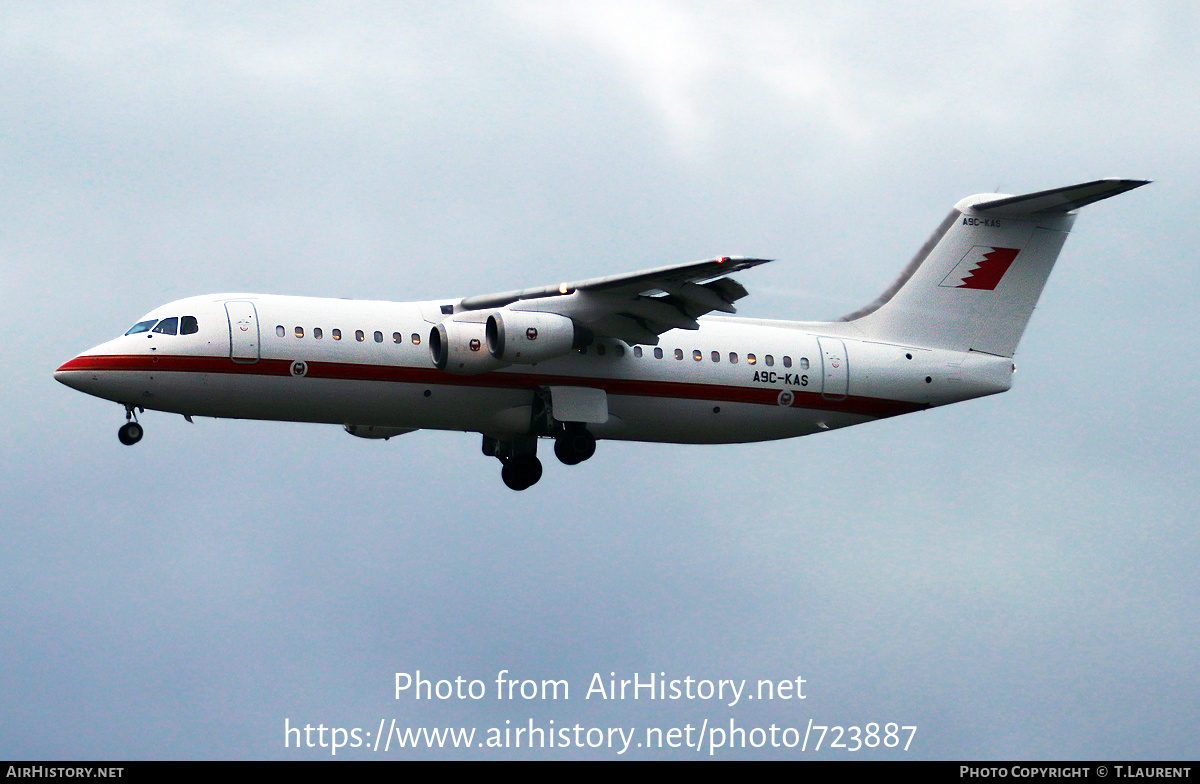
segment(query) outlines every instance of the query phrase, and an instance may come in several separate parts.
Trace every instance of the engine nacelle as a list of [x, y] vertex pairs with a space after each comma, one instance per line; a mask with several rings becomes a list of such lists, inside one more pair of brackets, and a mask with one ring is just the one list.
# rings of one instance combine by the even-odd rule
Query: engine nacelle
[[493, 358], [508, 363], [532, 364], [562, 356], [591, 341], [591, 336], [587, 330], [577, 327], [571, 319], [554, 313], [506, 310], [499, 310], [488, 317], [485, 330], [488, 351]]
[[436, 325], [431, 331], [429, 338], [430, 353], [434, 364], [438, 369], [451, 373], [466, 375], [478, 374], [498, 369], [510, 364], [496, 359], [485, 348], [485, 324], [481, 322], [461, 322], [448, 319]]

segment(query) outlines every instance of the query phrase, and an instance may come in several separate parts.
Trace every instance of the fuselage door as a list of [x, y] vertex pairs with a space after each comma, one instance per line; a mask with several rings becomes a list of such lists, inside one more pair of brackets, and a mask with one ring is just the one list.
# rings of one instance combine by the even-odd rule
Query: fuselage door
[[823, 374], [822, 397], [834, 400], [844, 399], [848, 392], [848, 365], [844, 343], [841, 339], [828, 337], [819, 337], [818, 340], [821, 351]]
[[240, 363], [254, 363], [259, 360], [260, 334], [256, 310], [252, 302], [244, 301], [231, 301], [225, 303], [229, 323], [230, 339], [230, 357], [232, 361]]

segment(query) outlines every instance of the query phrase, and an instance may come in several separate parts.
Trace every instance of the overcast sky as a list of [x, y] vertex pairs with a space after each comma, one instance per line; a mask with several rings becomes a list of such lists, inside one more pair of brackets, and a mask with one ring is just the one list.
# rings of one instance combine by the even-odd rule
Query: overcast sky
[[[1197, 524], [1197, 227], [1200, 14], [1188, 3], [706, 3], [633, 2], [135, 4], [7, 2], [0, 6], [0, 381], [6, 407], [0, 439], [0, 758], [300, 758], [329, 756], [330, 749], [284, 749], [284, 725], [458, 727], [646, 727], [916, 724], [910, 751], [833, 752], [833, 758], [1196, 758], [1200, 708], [1200, 536]], [[750, 292], [739, 312], [765, 318], [829, 319], [861, 307], [886, 287], [959, 198], [981, 192], [1024, 193], [1109, 176], [1153, 179], [1155, 184], [1084, 209], [1018, 351], [1015, 388], [1003, 395], [809, 438], [736, 447], [601, 443], [594, 459], [571, 469], [548, 457], [543, 481], [523, 494], [507, 490], [474, 435], [423, 431], [386, 442], [355, 439], [333, 426], [196, 419], [146, 412], [146, 438], [133, 449], [117, 443], [122, 408], [55, 384], [53, 369], [169, 300], [218, 290], [406, 300], [488, 293], [729, 254], [779, 260], [736, 276]], [[593, 673], [704, 679], [804, 679], [805, 701], [584, 700]], [[394, 673], [420, 670], [425, 677], [481, 679], [490, 689], [484, 701], [394, 699]], [[495, 700], [494, 679], [505, 668], [516, 678], [568, 680], [567, 701]], [[423, 751], [446, 758], [617, 758], [616, 749]], [[718, 758], [824, 756], [769, 748], [717, 752]], [[696, 751], [631, 749], [623, 757], [697, 757]], [[359, 747], [338, 758], [402, 758]]]

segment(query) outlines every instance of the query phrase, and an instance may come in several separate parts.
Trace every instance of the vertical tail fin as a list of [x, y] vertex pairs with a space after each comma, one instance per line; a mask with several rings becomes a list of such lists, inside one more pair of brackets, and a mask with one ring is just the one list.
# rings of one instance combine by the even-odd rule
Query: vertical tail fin
[[1148, 181], [1109, 179], [1017, 196], [983, 194], [962, 199], [893, 285], [870, 306], [844, 317], [873, 339], [961, 351], [974, 350], [1011, 358], [1073, 223], [1076, 209], [1144, 185]]

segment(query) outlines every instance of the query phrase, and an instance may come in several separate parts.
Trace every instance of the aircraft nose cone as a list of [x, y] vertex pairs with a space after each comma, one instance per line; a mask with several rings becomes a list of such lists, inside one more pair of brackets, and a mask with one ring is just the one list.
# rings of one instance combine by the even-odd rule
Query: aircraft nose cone
[[89, 370], [86, 356], [81, 354], [64, 363], [54, 371], [54, 377], [56, 381], [77, 390], [88, 392], [87, 388], [89, 380], [94, 380], [91, 373], [86, 372]]
[[81, 390], [80, 377], [81, 375], [78, 369], [73, 369], [72, 364], [79, 358], [75, 358], [61, 365], [54, 373], [54, 377], [56, 381], [74, 389]]

